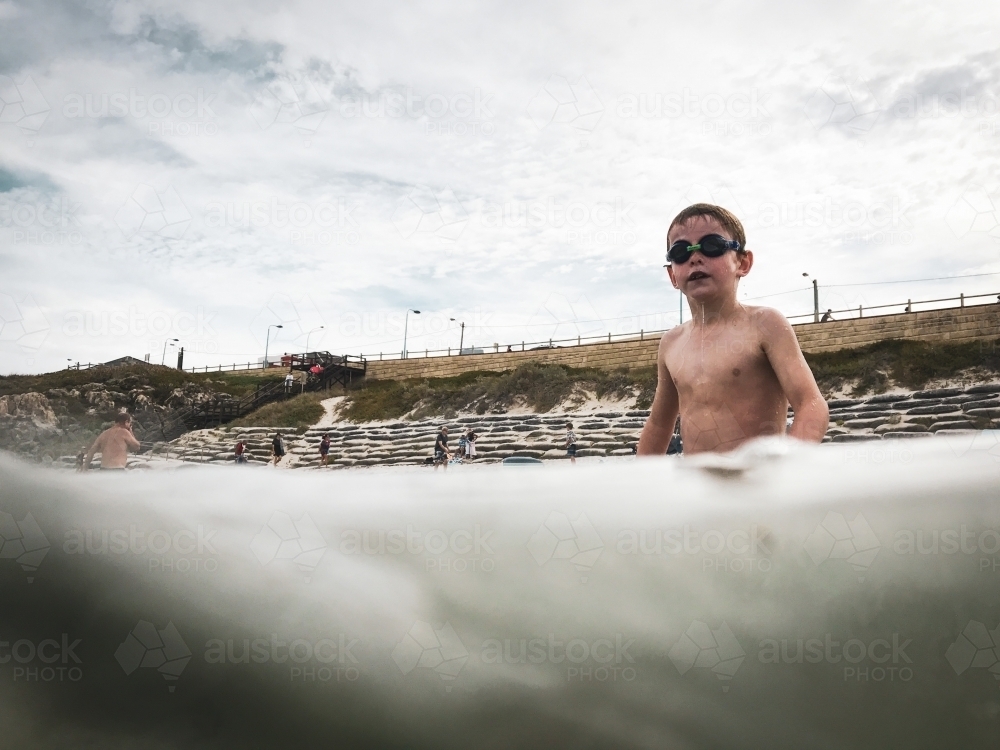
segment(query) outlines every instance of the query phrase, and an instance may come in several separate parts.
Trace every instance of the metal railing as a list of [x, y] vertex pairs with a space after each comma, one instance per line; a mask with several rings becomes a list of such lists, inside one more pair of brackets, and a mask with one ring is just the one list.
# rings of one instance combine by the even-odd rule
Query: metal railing
[[[467, 348], [461, 351], [451, 348], [434, 350], [426, 349], [422, 355], [411, 349], [407, 352], [407, 359], [445, 356], [468, 356], [478, 354], [515, 352], [558, 348], [619, 341], [640, 340], [657, 337], [670, 329], [660, 329], [616, 334], [610, 333], [593, 336], [581, 336], [565, 339], [549, 339], [544, 341], [528, 342], [524, 341], [512, 344], [494, 344], [488, 349], [472, 352]], [[824, 322], [822, 315], [847, 315], [851, 317], [864, 318], [867, 311], [897, 308], [899, 313], [913, 312], [915, 306], [948, 302], [955, 302], [959, 304], [929, 309], [949, 309], [955, 307], [963, 308], [969, 300], [990, 298], [1000, 303], [1000, 294], [994, 292], [986, 294], [970, 295], [961, 294], [955, 297], [921, 300], [909, 299], [905, 302], [828, 311], [819, 315], [819, 322]], [[367, 361], [403, 359], [402, 352], [380, 352], [376, 355], [366, 355]], [[811, 324], [815, 322], [816, 312], [802, 315], [788, 316], [789, 321], [799, 321], [796, 325]]]
[[[495, 343], [488, 348], [466, 347], [461, 350], [451, 347], [443, 349], [425, 349], [422, 355], [410, 348], [405, 359], [451, 356], [475, 356], [480, 354], [528, 351], [620, 341], [641, 340], [657, 337], [669, 329], [641, 330], [637, 332], [613, 333], [529, 342], [524, 340], [509, 344]], [[922, 300], [908, 299], [904, 302], [830, 310], [819, 314], [821, 323], [826, 321], [821, 316], [830, 316], [829, 320], [842, 320], [852, 318], [864, 318], [866, 312], [878, 310], [882, 311], [895, 309], [897, 313], [915, 312], [915, 306], [951, 302], [958, 303], [928, 309], [949, 309], [955, 307], [964, 308], [969, 300], [988, 299], [1000, 302], [1000, 293], [992, 293]], [[363, 369], [366, 362], [404, 359], [401, 352], [380, 352], [376, 354], [338, 355], [344, 366], [350, 367], [352, 363], [357, 363], [359, 369]], [[265, 362], [184, 368], [184, 372], [199, 373], [265, 369]], [[300, 364], [309, 354], [287, 354], [277, 360], [271, 360], [267, 367], [288, 368], [291, 364]], [[789, 321], [797, 321], [796, 325], [811, 324], [816, 321], [817, 312], [787, 317]], [[101, 363], [75, 363], [66, 369], [85, 369], [101, 366]]]

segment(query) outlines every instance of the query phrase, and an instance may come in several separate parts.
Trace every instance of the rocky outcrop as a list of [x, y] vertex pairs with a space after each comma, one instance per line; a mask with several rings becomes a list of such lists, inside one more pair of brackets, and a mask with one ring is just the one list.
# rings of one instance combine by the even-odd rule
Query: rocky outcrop
[[29, 393], [0, 396], [0, 417], [4, 417], [16, 419], [30, 419], [37, 427], [55, 427], [58, 421], [48, 398], [41, 393], [29, 392]]

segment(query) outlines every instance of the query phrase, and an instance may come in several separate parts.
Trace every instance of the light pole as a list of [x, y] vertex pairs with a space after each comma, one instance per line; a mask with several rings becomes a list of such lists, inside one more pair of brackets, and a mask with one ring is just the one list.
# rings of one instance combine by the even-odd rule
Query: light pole
[[283, 325], [277, 324], [273, 324], [268, 327], [267, 332], [265, 348], [265, 355], [264, 360], [263, 367], [264, 373], [269, 365], [268, 360], [269, 334], [271, 328], [283, 328]]
[[[812, 279], [814, 308], [814, 323], [819, 323], [819, 312], [818, 289], [818, 280], [814, 278]], [[809, 277], [808, 273], [803, 272], [802, 277]]]
[[312, 332], [319, 330], [324, 329], [324, 326], [320, 326], [313, 329], [307, 333], [307, 338], [306, 352], [307, 357], [309, 353], [309, 338]]
[[460, 332], [460, 340], [459, 355], [461, 355], [464, 347], [464, 333], [465, 323], [464, 321], [460, 323], [461, 334]]
[[404, 325], [404, 331], [403, 354], [402, 358], [405, 359], [407, 358], [407, 348], [408, 320], [408, 316], [411, 311], [415, 314], [420, 314], [420, 310], [408, 309], [406, 313]]
[[161, 358], [161, 365], [164, 365], [165, 361], [165, 351], [169, 342], [176, 342], [180, 339], [172, 338], [174, 339], [169, 339], [165, 340], [164, 344], [163, 351]]

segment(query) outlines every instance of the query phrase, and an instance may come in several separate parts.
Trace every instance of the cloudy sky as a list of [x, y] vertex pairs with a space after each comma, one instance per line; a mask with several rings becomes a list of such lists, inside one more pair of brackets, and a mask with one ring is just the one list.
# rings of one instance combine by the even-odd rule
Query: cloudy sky
[[172, 0], [101, 1], [1, 0], [0, 25], [0, 373], [41, 371], [128, 355], [160, 361], [166, 340], [178, 338], [188, 366], [257, 361], [271, 324], [270, 353], [322, 349], [342, 353], [400, 352], [408, 307], [410, 352], [458, 346], [463, 322], [466, 347], [666, 328], [677, 323], [679, 301], [662, 268], [666, 228], [677, 210], [698, 199], [722, 203], [743, 219], [757, 260], [740, 296], [796, 316], [812, 312], [811, 278], [819, 279], [821, 307], [836, 309], [1000, 291], [1000, 52], [995, 39], [1000, 7], [978, 2], [594, 3], [362, 3]]

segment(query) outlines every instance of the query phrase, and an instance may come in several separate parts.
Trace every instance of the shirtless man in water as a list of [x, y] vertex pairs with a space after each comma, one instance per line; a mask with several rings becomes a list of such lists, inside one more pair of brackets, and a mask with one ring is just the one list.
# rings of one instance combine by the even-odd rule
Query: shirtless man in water
[[805, 441], [820, 442], [828, 428], [828, 407], [803, 356], [790, 323], [775, 309], [740, 304], [737, 300], [737, 282], [752, 269], [753, 253], [747, 250], [744, 230], [738, 219], [724, 208], [707, 204], [695, 204], [680, 212], [668, 228], [668, 272], [672, 284], [686, 296], [693, 319], [666, 332], [661, 339], [657, 357], [658, 383], [649, 418], [643, 429], [637, 451], [639, 455], [664, 455], [679, 412], [685, 454], [729, 451], [758, 436], [785, 434], [787, 405], [791, 404], [795, 416], [788, 435]]
[[131, 427], [131, 417], [126, 413], [120, 413], [115, 416], [115, 424], [101, 433], [90, 447], [84, 460], [82, 470], [87, 471], [95, 453], [101, 453], [101, 470], [124, 470], [126, 465], [128, 450], [135, 452], [140, 449], [140, 443], [133, 435]]

